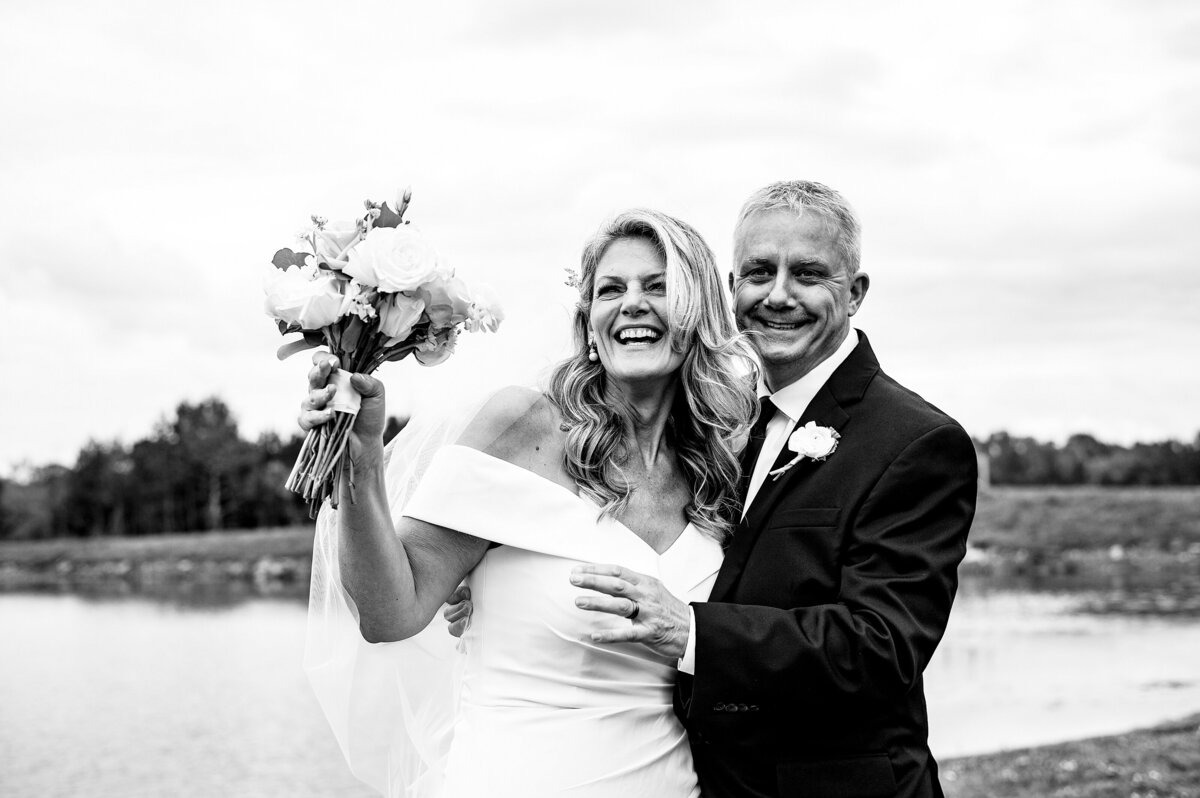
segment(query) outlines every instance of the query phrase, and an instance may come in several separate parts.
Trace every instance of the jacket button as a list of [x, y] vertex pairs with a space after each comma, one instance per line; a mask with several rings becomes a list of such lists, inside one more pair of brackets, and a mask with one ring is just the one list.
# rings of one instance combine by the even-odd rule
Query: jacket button
[[740, 704], [736, 707], [738, 711], [744, 712], [749, 710], [748, 706], [744, 704]]
[[750, 711], [759, 711], [759, 706], [755, 705], [750, 705], [749, 708]]
[[724, 703], [718, 703], [714, 705], [713, 710], [716, 712], [722, 712], [726, 711], [727, 707]]

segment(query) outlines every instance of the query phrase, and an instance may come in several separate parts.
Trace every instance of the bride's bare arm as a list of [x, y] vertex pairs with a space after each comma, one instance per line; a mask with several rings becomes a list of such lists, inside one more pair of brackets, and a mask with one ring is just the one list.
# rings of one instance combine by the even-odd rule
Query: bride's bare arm
[[[376, 379], [355, 374], [351, 384], [363, 395], [362, 405], [354, 425], [349, 446], [355, 474], [354, 502], [345, 487], [339, 506], [338, 553], [342, 583], [358, 609], [360, 630], [369, 642], [395, 641], [410, 637], [424, 628], [454, 589], [486, 553], [488, 541], [410, 518], [402, 518], [393, 529], [384, 476], [385, 472], [382, 435], [386, 420], [383, 385]], [[306, 430], [329, 421], [333, 414], [326, 406], [333, 392], [325, 383], [338, 362], [323, 351], [314, 355], [314, 366], [309, 375], [309, 397], [303, 402], [299, 423]]]
[[486, 553], [488, 541], [407, 517], [399, 519], [393, 532], [383, 477], [382, 445], [377, 451], [355, 459], [355, 475], [369, 473], [371, 486], [356, 486], [357, 502], [349, 502], [349, 496], [343, 496], [339, 508], [339, 561], [343, 584], [358, 608], [361, 633], [370, 642], [384, 642], [405, 639], [421, 631], [455, 589]]

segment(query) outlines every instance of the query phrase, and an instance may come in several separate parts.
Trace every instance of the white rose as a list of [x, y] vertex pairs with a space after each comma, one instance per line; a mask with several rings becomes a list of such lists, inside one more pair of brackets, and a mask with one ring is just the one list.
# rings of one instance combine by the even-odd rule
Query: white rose
[[373, 228], [364, 240], [355, 245], [348, 254], [348, 263], [344, 268], [345, 273], [368, 285], [377, 286], [381, 291], [390, 293], [414, 290], [435, 276], [438, 266], [437, 254], [431, 245], [408, 224], [393, 228]]
[[458, 278], [445, 278], [439, 277], [423, 285], [415, 294], [425, 301], [425, 310], [435, 328], [451, 327], [467, 320], [472, 298], [466, 285]]
[[468, 310], [468, 317], [466, 323], [467, 329], [473, 332], [483, 331], [495, 332], [505, 317], [501, 307], [492, 294], [490, 290], [483, 286], [477, 286], [473, 294], [473, 300]]
[[340, 316], [341, 296], [337, 288], [337, 281], [328, 277], [320, 277], [312, 281], [313, 293], [309, 298], [300, 314], [299, 323], [302, 328], [308, 330], [318, 330], [335, 323]]
[[298, 324], [302, 329], [317, 330], [331, 324], [341, 316], [343, 299], [336, 278], [309, 267], [289, 266], [285, 271], [271, 266], [264, 278], [264, 287], [266, 294], [265, 309], [268, 314], [289, 324]]
[[822, 460], [832, 454], [836, 448], [839, 436], [837, 432], [831, 428], [817, 426], [813, 420], [795, 430], [788, 440], [788, 448], [802, 457], [806, 457], [815, 460]]
[[[315, 255], [322, 261], [335, 268], [342, 266], [345, 261], [344, 248], [358, 237], [358, 230], [357, 223], [337, 222], [325, 224], [322, 230], [314, 230], [316, 242], [316, 250]], [[304, 250], [309, 250], [312, 246], [305, 246]], [[343, 256], [341, 260], [337, 260], [339, 255]]]
[[407, 338], [424, 313], [425, 304], [423, 299], [399, 293], [384, 298], [379, 307], [379, 331], [390, 338], [388, 345], [401, 342]]

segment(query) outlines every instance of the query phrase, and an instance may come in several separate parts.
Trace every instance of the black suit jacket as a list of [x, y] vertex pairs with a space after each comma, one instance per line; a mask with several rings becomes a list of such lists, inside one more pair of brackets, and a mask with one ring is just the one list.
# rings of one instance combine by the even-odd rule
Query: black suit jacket
[[[816, 396], [799, 422], [834, 427], [841, 435], [836, 451], [823, 461], [803, 460], [774, 481], [768, 477], [732, 538], [709, 602], [695, 604], [696, 668], [695, 678], [680, 674], [675, 707], [689, 732], [705, 798], [756, 796], [811, 796], [849, 798], [942, 796], [929, 748], [922, 674], [945, 629], [976, 500], [977, 462], [972, 440], [954, 420], [884, 374], [865, 336], [859, 343]], [[775, 467], [793, 457], [786, 446]]]

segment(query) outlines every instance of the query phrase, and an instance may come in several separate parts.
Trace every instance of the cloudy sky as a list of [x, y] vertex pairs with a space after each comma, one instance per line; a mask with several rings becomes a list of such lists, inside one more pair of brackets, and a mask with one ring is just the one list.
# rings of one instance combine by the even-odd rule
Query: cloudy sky
[[102, 4], [49, 0], [0, 8], [0, 264], [8, 400], [0, 442], [0, 474], [21, 462], [69, 464], [87, 439], [135, 441], [179, 403], [218, 395], [232, 406], [246, 435], [291, 429], [307, 366], [306, 355], [277, 362], [279, 335], [261, 309], [261, 269], [312, 213], [349, 220], [367, 197], [386, 199], [405, 183], [414, 185], [413, 218], [468, 280], [489, 283], [504, 300], [509, 319], [498, 336], [464, 338], [454, 359], [437, 369], [393, 363], [382, 374], [397, 405], [486, 383], [527, 382], [566, 351], [569, 293], [561, 269], [576, 263], [582, 242], [606, 215], [630, 205], [654, 206], [696, 224], [728, 267], [734, 214], [747, 193], [773, 179], [805, 177], [837, 186], [856, 205], [864, 222], [864, 265], [874, 283], [859, 321], [889, 372], [959, 418], [975, 436], [1001, 429], [1058, 440], [1077, 430], [1116, 440], [1191, 438], [1200, 430], [1200, 368], [1200, 6], [1188, 0], [966, 3], [628, 2], [270, 3], [253, 0], [187, 4], [117, 0]]

